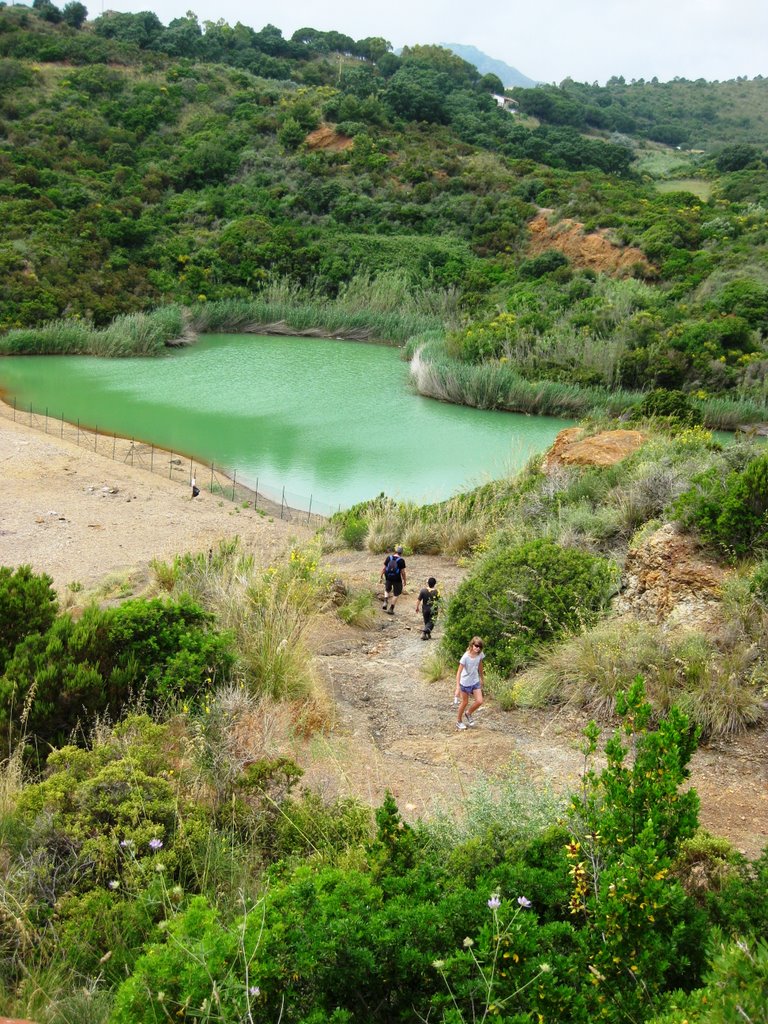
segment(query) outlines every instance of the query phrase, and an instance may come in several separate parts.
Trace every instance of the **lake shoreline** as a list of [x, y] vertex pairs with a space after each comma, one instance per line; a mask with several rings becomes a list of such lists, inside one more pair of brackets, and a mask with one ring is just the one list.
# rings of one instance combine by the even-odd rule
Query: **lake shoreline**
[[240, 508], [205, 492], [193, 500], [186, 480], [171, 479], [103, 456], [60, 437], [15, 421], [0, 412], [0, 466], [4, 478], [0, 494], [0, 564], [12, 567], [28, 564], [36, 571], [50, 574], [61, 600], [75, 589], [89, 591], [111, 578], [116, 588], [137, 592], [151, 579], [151, 561], [173, 558], [177, 553], [207, 551], [223, 540], [238, 536], [260, 564], [268, 565], [286, 549], [292, 537], [309, 538], [314, 528]]

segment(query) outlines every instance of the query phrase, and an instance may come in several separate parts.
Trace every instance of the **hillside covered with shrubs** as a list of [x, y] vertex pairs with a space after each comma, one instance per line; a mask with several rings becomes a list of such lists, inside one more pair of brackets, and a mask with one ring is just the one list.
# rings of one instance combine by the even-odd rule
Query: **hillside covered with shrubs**
[[[277, 564], [260, 568], [237, 541], [155, 565], [150, 592], [105, 606], [24, 567], [0, 567], [0, 1011], [44, 1024], [156, 1024], [160, 1021], [308, 1024], [465, 1024], [492, 1019], [507, 1024], [767, 1024], [768, 848], [753, 861], [701, 827], [689, 766], [698, 745], [765, 727], [768, 692], [768, 455], [744, 432], [726, 444], [706, 429], [768, 419], [768, 209], [763, 82], [571, 84], [515, 92], [516, 114], [497, 106], [498, 81], [437, 46], [412, 46], [395, 56], [388, 41], [303, 28], [286, 40], [278, 29], [111, 12], [90, 19], [82, 3], [35, 0], [32, 8], [0, 5], [0, 353], [158, 354], [207, 330], [252, 331], [273, 325], [400, 344], [421, 393], [477, 406], [585, 416], [584, 436], [631, 428], [639, 443], [612, 466], [529, 464], [521, 473], [426, 507], [381, 496], [334, 515], [308, 547], [293, 546]], [[461, 559], [463, 579], [439, 609], [440, 642], [424, 670], [449, 682], [470, 635], [482, 635], [489, 655], [487, 694], [501, 711], [573, 709], [584, 718], [582, 785], [558, 796], [517, 771], [478, 781], [455, 814], [407, 822], [392, 795], [375, 808], [304, 786], [300, 767], [269, 744], [275, 729], [307, 742], [323, 737], [332, 717], [307, 640], [323, 615], [366, 637], [375, 595], [345, 587], [323, 564], [331, 550], [383, 552], [399, 544], [411, 553]], [[665, 530], [688, 539], [719, 580], [708, 620], [684, 630], [617, 610], [629, 556]], [[589, 260], [590, 240], [631, 260]], [[533, 246], [531, 224], [544, 218], [546, 245]]]
[[[202, 329], [236, 330], [281, 320], [303, 328], [307, 314], [321, 327], [338, 303], [332, 330], [401, 342], [409, 336], [433, 372], [417, 382], [426, 394], [467, 404], [576, 415], [622, 412], [652, 387], [686, 391], [714, 428], [766, 419], [765, 385], [768, 278], [766, 267], [766, 163], [761, 124], [763, 80], [711, 83], [611, 83], [603, 88], [567, 83], [517, 92], [517, 113], [500, 109], [492, 95], [499, 83], [440, 46], [412, 46], [397, 57], [385, 39], [354, 40], [340, 33], [304, 29], [285, 40], [278, 29], [201, 23], [191, 14], [164, 27], [154, 15], [108, 12], [91, 20], [42, 3], [0, 9], [0, 158], [5, 235], [0, 248], [0, 351], [142, 353]], [[651, 128], [671, 110], [697, 150], [664, 150]], [[586, 258], [596, 237], [619, 252], [637, 252], [637, 259], [620, 268]], [[530, 224], [543, 215], [551, 227], [547, 249], [532, 250]], [[581, 232], [584, 255], [558, 247], [558, 231]], [[698, 137], [703, 96], [713, 138]], [[119, 347], [103, 336], [112, 326], [131, 341]], [[422, 321], [393, 326], [400, 312], [419, 314]], [[622, 121], [615, 111], [645, 109]]]

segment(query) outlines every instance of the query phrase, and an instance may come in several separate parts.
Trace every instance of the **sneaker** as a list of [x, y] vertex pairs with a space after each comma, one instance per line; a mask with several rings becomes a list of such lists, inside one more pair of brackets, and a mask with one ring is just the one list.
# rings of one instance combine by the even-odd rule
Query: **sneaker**
[[465, 723], [469, 727], [475, 727], [477, 723], [471, 716], [465, 713], [464, 718]]
[[391, 615], [394, 615], [395, 611], [394, 607], [390, 607], [389, 609], [388, 607], [387, 613]]
[[456, 725], [457, 730], [462, 731], [466, 730], [467, 726], [462, 722], [457, 722]]
[[382, 604], [382, 609], [385, 611], [387, 611], [388, 605], [388, 603], [386, 602]]

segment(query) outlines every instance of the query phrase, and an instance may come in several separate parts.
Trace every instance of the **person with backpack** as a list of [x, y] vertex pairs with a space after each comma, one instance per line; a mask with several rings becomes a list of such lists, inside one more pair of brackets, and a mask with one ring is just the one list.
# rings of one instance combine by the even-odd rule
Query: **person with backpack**
[[437, 615], [439, 599], [439, 595], [436, 586], [437, 582], [435, 577], [429, 577], [427, 581], [427, 585], [420, 590], [416, 604], [417, 613], [421, 608], [424, 624], [421, 640], [430, 640], [432, 631]]
[[406, 562], [402, 556], [403, 548], [399, 545], [385, 559], [380, 578], [384, 580], [385, 592], [383, 610], [389, 614], [394, 614], [397, 599], [403, 591], [406, 581]]

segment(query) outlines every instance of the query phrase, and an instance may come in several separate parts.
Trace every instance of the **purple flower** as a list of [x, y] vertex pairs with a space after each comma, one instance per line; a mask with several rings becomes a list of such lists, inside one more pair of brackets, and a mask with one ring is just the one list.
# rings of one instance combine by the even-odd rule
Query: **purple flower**
[[253, 985], [249, 987], [249, 994], [253, 997], [258, 997], [260, 994], [260, 990], [259, 986]]
[[492, 894], [492, 896], [488, 899], [487, 904], [491, 910], [495, 910], [499, 908], [501, 901], [498, 894]]
[[531, 907], [532, 905], [530, 900], [523, 896], [519, 896], [517, 900], [519, 906], [526, 909]]
[[157, 851], [163, 847], [163, 841], [158, 838], [154, 838], [149, 841], [149, 846], [153, 851]]
[[132, 840], [128, 839], [121, 840], [119, 845], [123, 848], [130, 848], [133, 844]]

